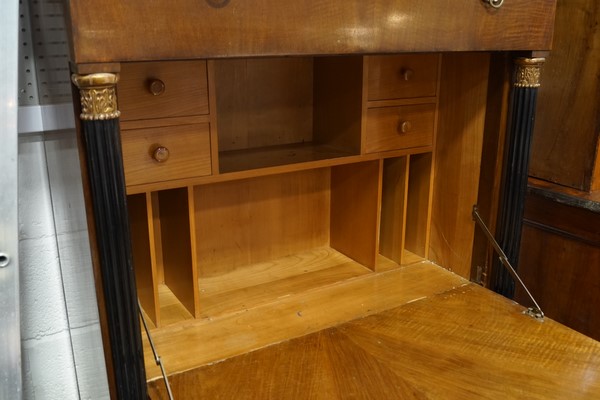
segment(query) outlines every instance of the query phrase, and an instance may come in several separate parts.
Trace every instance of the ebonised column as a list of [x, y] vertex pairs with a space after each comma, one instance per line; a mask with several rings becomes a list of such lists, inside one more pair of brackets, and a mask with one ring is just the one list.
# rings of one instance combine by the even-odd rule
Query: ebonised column
[[137, 298], [133, 268], [120, 137], [116, 93], [117, 74], [99, 73], [88, 75], [73, 75], [72, 80], [79, 90], [81, 105], [80, 124], [82, 143], [86, 160], [89, 191], [94, 220], [95, 232], [90, 232], [97, 254], [106, 310], [108, 333], [113, 364], [115, 390], [119, 399], [147, 399], [145, 374], [139, 317], [137, 309]]
[[[541, 58], [516, 58], [514, 79], [511, 97], [507, 137], [508, 138], [498, 223], [497, 228], [498, 241], [513, 266], [517, 271], [519, 257], [524, 206], [527, 187], [528, 171], [532, 136], [534, 124], [538, 89], [540, 85], [540, 71], [545, 59]], [[497, 258], [492, 269], [491, 289], [510, 298], [514, 296], [515, 282]]]

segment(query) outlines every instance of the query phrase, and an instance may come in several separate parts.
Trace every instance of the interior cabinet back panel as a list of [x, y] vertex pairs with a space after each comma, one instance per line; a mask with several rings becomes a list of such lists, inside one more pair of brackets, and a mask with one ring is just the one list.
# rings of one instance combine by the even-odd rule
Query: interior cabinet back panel
[[270, 260], [329, 244], [330, 176], [330, 169], [318, 169], [285, 174], [195, 187], [196, 244], [198, 257], [199, 278], [219, 275], [247, 265]]
[[312, 141], [313, 123], [313, 58], [279, 58], [277, 59], [258, 59], [220, 60], [215, 62], [215, 70], [217, 98], [217, 109], [219, 125], [219, 151], [226, 151]]

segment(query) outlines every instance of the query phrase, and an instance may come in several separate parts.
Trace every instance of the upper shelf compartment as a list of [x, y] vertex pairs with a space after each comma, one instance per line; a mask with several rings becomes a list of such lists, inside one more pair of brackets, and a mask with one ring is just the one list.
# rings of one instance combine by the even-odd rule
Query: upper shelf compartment
[[305, 57], [219, 60], [215, 61], [215, 70], [220, 172], [224, 173], [328, 159], [360, 154], [363, 74], [362, 56], [347, 57]]
[[74, 62], [78, 64], [117, 61], [235, 57], [285, 55], [306, 55], [442, 51], [546, 50], [551, 47], [556, 0], [507, 0], [501, 8], [495, 9], [482, 0], [458, 0], [450, 1], [428, 0], [328, 0], [301, 0], [293, 2], [277, 0], [179, 0], [175, 3], [167, 0], [157, 0], [152, 2], [112, 0], [97, 2], [82, 0], [71, 0], [69, 4]]

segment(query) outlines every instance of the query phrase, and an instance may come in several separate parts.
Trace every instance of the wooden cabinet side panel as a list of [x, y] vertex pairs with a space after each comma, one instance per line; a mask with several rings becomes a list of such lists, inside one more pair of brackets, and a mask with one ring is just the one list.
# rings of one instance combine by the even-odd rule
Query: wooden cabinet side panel
[[455, 53], [443, 55], [440, 94], [438, 130], [434, 158], [434, 182], [429, 250], [430, 259], [466, 278], [470, 276], [474, 224], [471, 214], [473, 206], [477, 201], [488, 84], [489, 54], [483, 53]]

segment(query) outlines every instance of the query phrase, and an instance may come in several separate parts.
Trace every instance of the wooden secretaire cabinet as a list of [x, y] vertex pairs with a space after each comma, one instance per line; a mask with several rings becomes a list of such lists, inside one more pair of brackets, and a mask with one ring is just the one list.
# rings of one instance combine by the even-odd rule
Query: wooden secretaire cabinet
[[[497, 228], [503, 245], [515, 247], [512, 233], [518, 224], [528, 153], [542, 53], [551, 47], [555, 0], [498, 0], [420, 1], [298, 1], [182, 0], [178, 2], [105, 1], [101, 3], [70, 1], [73, 81], [82, 101], [76, 103], [81, 139], [81, 150], [106, 347], [115, 397], [136, 398], [145, 394], [144, 381], [160, 376], [146, 339], [141, 339], [136, 296], [170, 374], [186, 370], [420, 299], [448, 285], [464, 285], [474, 269], [485, 272], [489, 247], [477, 233], [471, 210], [476, 203], [484, 220]], [[502, 177], [505, 141], [509, 157]]]

